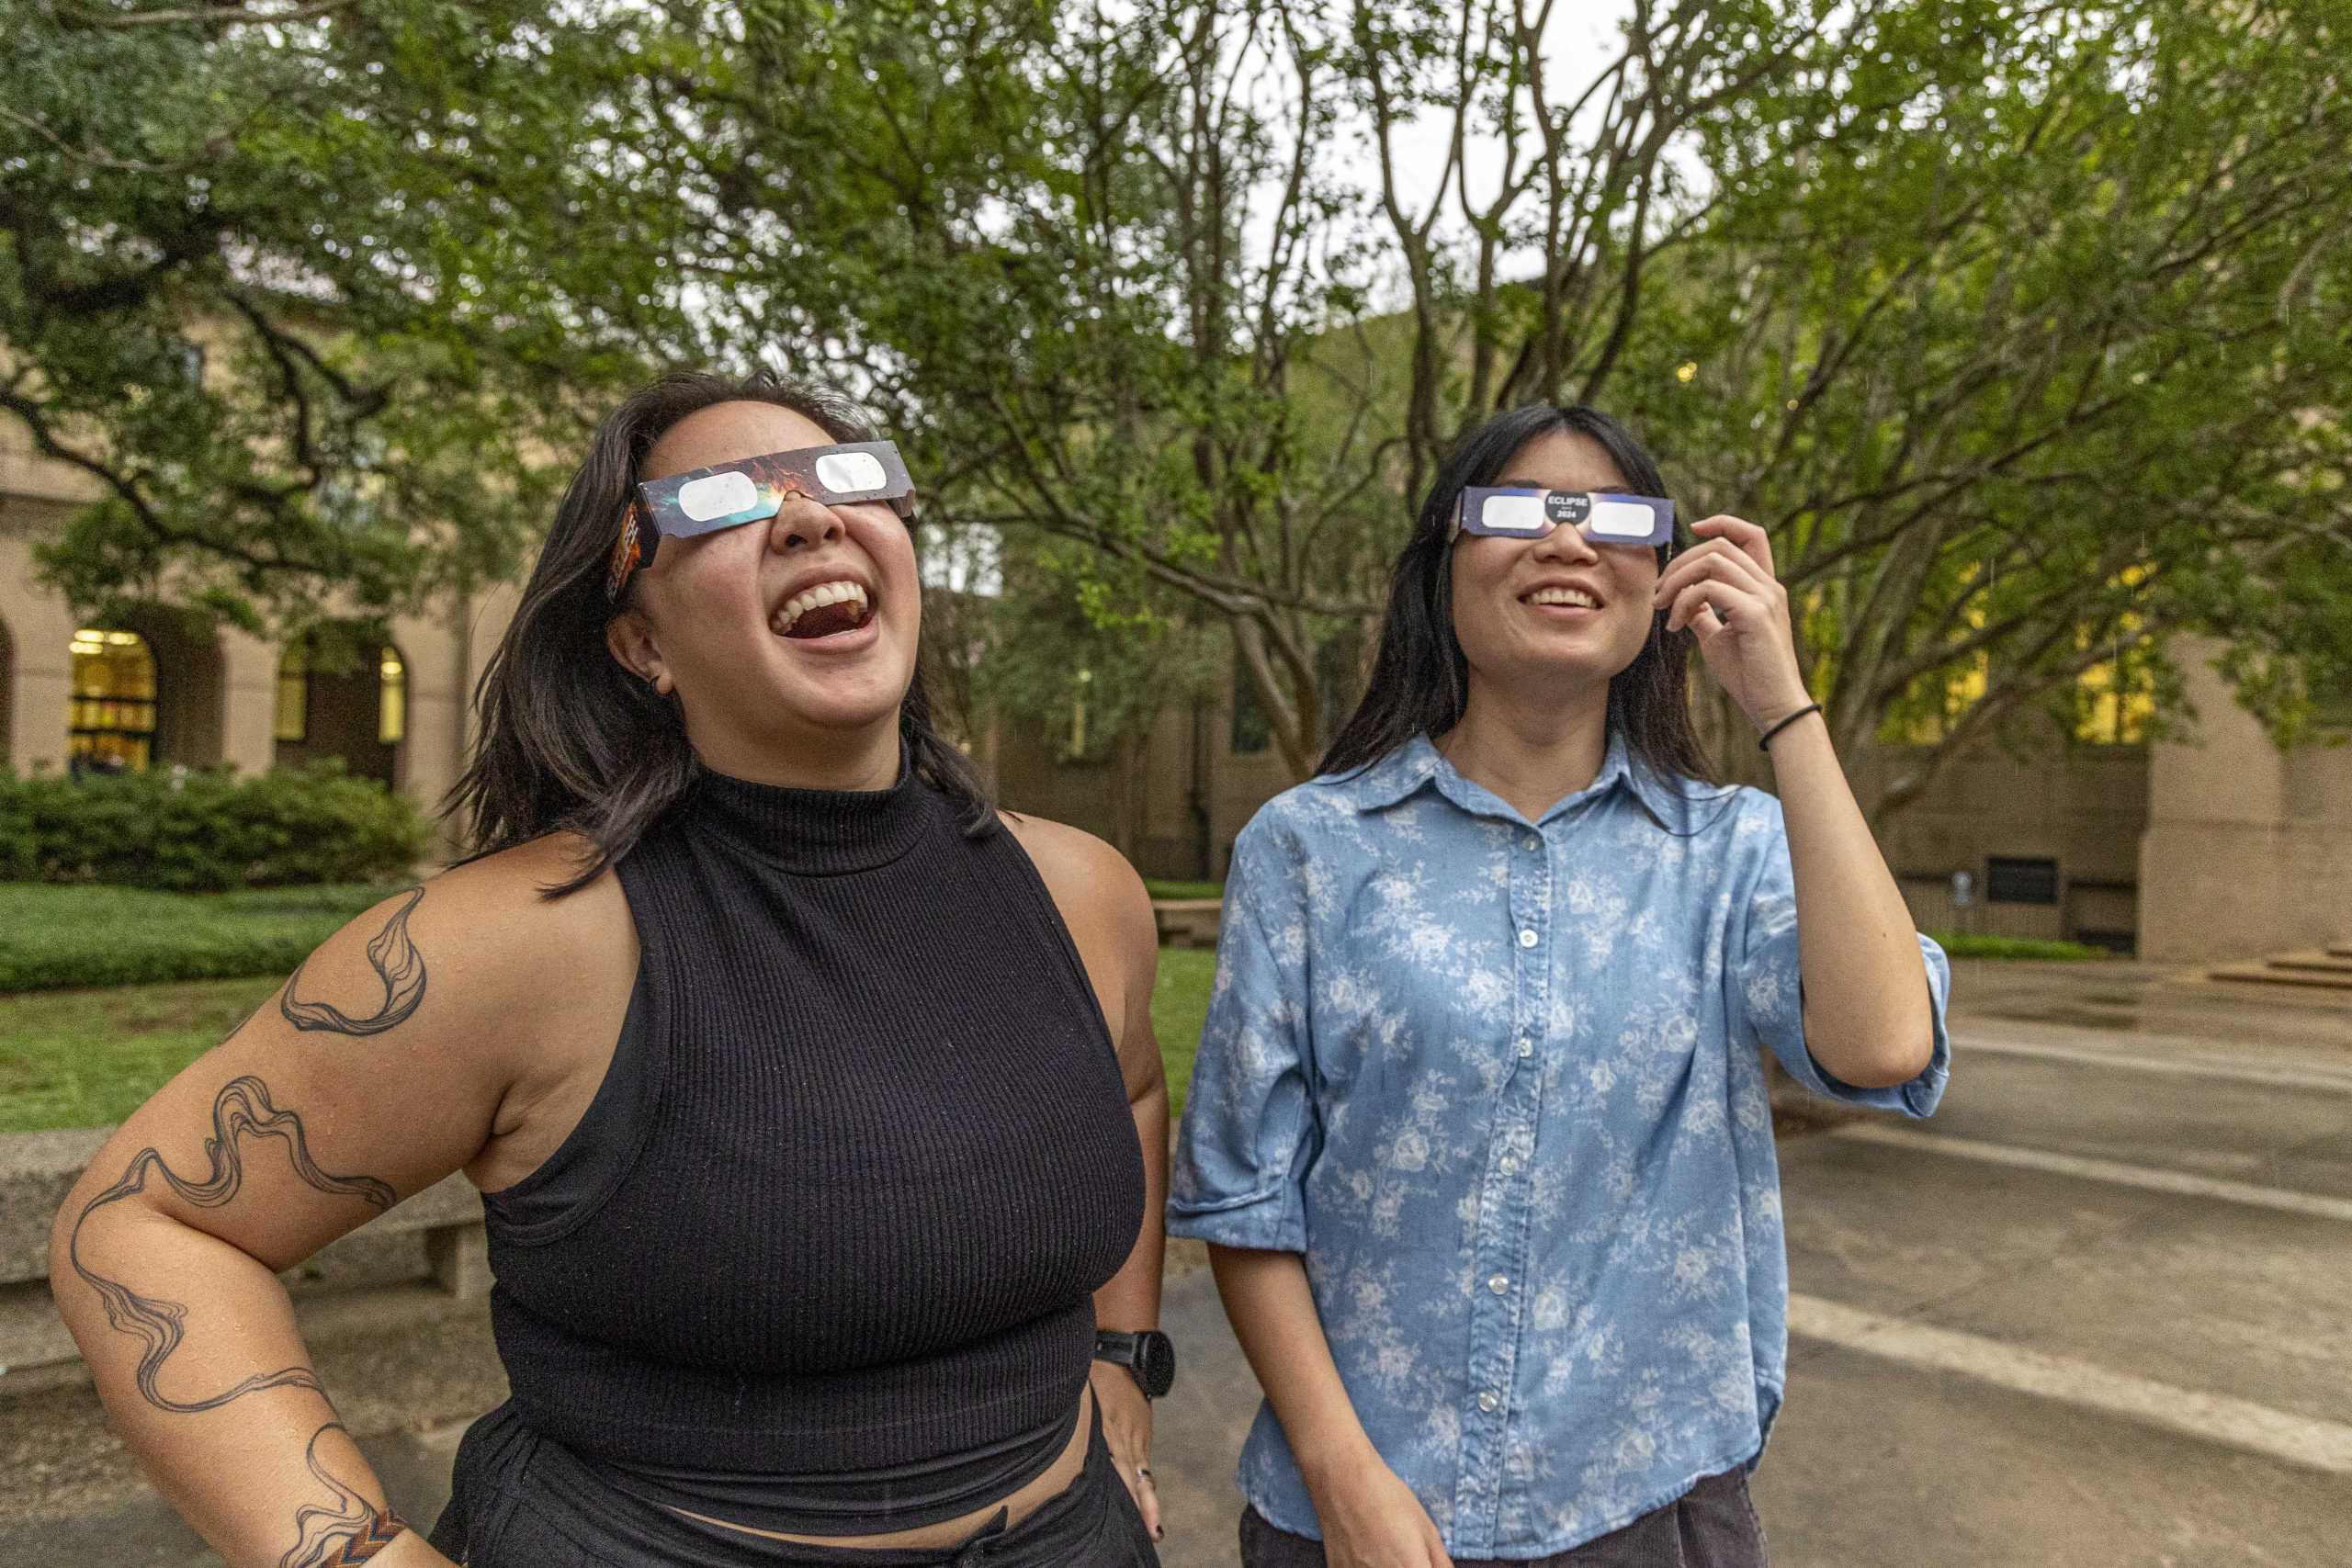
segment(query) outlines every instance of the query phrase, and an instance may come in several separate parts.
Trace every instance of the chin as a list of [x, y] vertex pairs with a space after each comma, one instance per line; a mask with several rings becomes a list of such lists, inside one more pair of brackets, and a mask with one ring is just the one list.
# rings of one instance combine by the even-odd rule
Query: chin
[[786, 721], [790, 728], [804, 731], [811, 729], [838, 732], [858, 732], [895, 722], [903, 699], [904, 687], [893, 692], [827, 693], [823, 694], [796, 693], [780, 697], [771, 711]]

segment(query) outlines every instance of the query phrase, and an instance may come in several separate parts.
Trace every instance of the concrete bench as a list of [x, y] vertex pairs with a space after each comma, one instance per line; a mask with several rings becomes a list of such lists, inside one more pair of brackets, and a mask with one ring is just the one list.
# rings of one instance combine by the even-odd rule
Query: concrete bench
[[1164, 899], [1152, 902], [1160, 945], [1172, 947], [1215, 949], [1219, 935], [1221, 903], [1215, 899]]
[[[417, 1302], [420, 1292], [449, 1304], [479, 1303], [490, 1286], [481, 1198], [463, 1176], [454, 1175], [396, 1206], [282, 1275], [299, 1302], [334, 1297], [341, 1319], [365, 1319], [368, 1303], [378, 1296], [393, 1304], [395, 1316], [432, 1315], [431, 1301]], [[55, 1312], [47, 1282], [51, 1224], [69, 1190], [112, 1130], [96, 1128], [0, 1135], [0, 1371], [11, 1385], [20, 1384], [26, 1372], [51, 1369], [78, 1373], [78, 1352]]]

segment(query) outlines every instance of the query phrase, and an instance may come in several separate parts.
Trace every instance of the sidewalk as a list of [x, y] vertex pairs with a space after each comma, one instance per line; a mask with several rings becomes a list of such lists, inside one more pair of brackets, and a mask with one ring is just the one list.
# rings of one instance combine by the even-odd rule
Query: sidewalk
[[[2323, 1468], [2352, 1381], [2352, 1349], [2335, 1282], [2352, 1276], [2352, 1224], [2329, 1216], [2352, 1197], [2352, 1010], [2250, 993], [2140, 964], [1963, 964], [1956, 972], [1958, 1062], [1949, 1106], [1909, 1144], [1881, 1135], [1881, 1123], [1785, 1143], [1782, 1161], [1799, 1316], [1786, 1413], [1753, 1485], [1781, 1568], [2021, 1568], [2334, 1561], [2352, 1531], [2352, 1476]], [[8, 1398], [0, 1383], [0, 1562], [198, 1567], [215, 1561], [149, 1492], [84, 1388]], [[405, 1514], [424, 1525], [439, 1511], [458, 1433], [505, 1392], [482, 1316], [368, 1342], [322, 1348], [320, 1371]], [[1174, 1257], [1162, 1318], [1183, 1352], [1183, 1373], [1158, 1411], [1155, 1463], [1168, 1529], [1165, 1568], [1219, 1568], [1235, 1561], [1233, 1464], [1258, 1396], [1195, 1248]], [[2130, 1414], [2134, 1389], [2176, 1402], [2180, 1410]]]

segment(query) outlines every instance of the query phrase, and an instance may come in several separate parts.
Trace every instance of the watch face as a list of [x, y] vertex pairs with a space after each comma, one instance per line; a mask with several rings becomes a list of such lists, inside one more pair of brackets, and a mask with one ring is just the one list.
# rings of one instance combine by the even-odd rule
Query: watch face
[[1163, 1396], [1173, 1384], [1175, 1360], [1172, 1342], [1163, 1332], [1150, 1331], [1140, 1335], [1136, 1369], [1145, 1393], [1154, 1398]]

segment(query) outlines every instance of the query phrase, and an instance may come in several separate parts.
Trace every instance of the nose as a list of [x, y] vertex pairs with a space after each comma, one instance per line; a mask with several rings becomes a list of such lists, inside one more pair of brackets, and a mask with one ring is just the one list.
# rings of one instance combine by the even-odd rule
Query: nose
[[1561, 523], [1532, 546], [1532, 553], [1540, 558], [1548, 558], [1572, 564], [1597, 564], [1601, 558], [1596, 547], [1585, 538], [1579, 527], [1572, 524]]
[[844, 525], [830, 508], [796, 491], [786, 495], [783, 505], [770, 525], [768, 543], [770, 550], [780, 554], [841, 540], [846, 535]]

